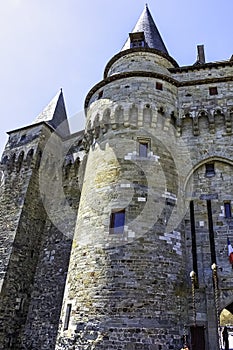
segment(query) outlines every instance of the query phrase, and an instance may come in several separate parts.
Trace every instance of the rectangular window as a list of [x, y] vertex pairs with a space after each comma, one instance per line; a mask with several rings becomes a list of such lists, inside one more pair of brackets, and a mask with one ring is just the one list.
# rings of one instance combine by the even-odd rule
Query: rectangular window
[[210, 87], [209, 90], [209, 94], [212, 95], [217, 95], [218, 93], [217, 87]]
[[114, 212], [111, 213], [110, 222], [110, 233], [113, 234], [123, 234], [124, 230], [125, 218], [125, 210], [122, 210]]
[[224, 206], [225, 218], [230, 218], [232, 217], [231, 204], [230, 202], [224, 202]]
[[144, 140], [139, 140], [139, 157], [146, 157], [148, 156], [149, 142], [150, 141]]
[[72, 306], [72, 304], [67, 304], [65, 318], [64, 322], [64, 326], [63, 331], [68, 330], [69, 325], [70, 317]]
[[156, 82], [156, 89], [162, 91], [163, 89], [163, 84], [159, 82]]
[[208, 177], [210, 177], [215, 176], [215, 172], [214, 163], [209, 163], [205, 164], [206, 167], [206, 171], [205, 175]]

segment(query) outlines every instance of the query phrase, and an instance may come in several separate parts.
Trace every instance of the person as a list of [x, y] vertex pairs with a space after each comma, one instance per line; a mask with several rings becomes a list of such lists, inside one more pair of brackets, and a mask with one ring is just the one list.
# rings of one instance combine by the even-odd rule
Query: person
[[225, 326], [222, 333], [223, 341], [224, 348], [225, 350], [229, 350], [229, 346], [228, 331], [227, 326]]
[[[184, 344], [182, 348], [180, 349], [183, 350], [189, 350], [189, 348], [188, 344]], [[228, 348], [228, 350], [229, 350], [229, 349]]]

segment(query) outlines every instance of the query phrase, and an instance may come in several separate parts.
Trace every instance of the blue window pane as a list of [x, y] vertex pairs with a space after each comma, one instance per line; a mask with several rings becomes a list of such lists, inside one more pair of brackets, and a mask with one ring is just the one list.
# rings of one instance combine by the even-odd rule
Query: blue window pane
[[146, 142], [140, 142], [139, 145], [139, 156], [142, 157], [147, 157], [148, 147], [148, 143]]
[[230, 218], [232, 216], [231, 213], [231, 204], [229, 203], [224, 203], [225, 216], [226, 218]]
[[121, 211], [112, 213], [111, 216], [110, 229], [110, 233], [118, 234], [118, 233], [122, 234], [124, 232], [125, 216], [125, 211], [123, 210]]

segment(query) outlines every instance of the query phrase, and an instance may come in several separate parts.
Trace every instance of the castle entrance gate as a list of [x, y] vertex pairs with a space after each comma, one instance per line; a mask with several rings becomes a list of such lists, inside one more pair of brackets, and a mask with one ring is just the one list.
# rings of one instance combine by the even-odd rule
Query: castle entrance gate
[[192, 350], [205, 350], [205, 333], [204, 326], [192, 326], [190, 327], [191, 337], [191, 346]]

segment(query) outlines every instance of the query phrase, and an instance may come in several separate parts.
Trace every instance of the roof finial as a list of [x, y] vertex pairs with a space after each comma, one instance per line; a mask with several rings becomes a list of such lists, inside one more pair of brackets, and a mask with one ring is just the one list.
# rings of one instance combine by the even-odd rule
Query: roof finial
[[148, 4], [146, 2], [145, 7], [148, 8]]

